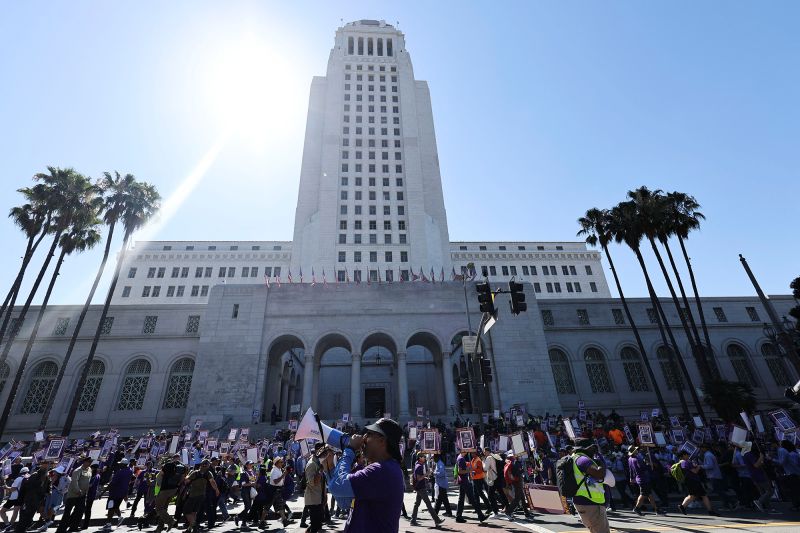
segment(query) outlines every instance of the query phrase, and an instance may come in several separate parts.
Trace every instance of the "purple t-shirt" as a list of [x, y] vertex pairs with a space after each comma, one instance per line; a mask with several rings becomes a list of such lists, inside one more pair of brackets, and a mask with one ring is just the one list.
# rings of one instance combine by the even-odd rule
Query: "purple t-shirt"
[[[587, 474], [586, 475], [587, 469], [595, 463], [591, 458], [583, 455], [580, 455], [576, 457], [575, 463], [579, 471], [583, 473], [586, 477], [586, 482], [585, 480], [581, 486], [581, 490], [585, 484], [597, 483], [597, 481]], [[605, 503], [601, 504], [596, 503], [589, 499], [583, 496], [573, 496], [573, 503], [581, 505], [605, 505]], [[576, 479], [579, 484], [582, 479]]]
[[[466, 459], [464, 456], [459, 455], [457, 459], [457, 466], [459, 471], [464, 470], [468, 470], [468, 467]], [[459, 473], [458, 478], [458, 483], [460, 484], [469, 482], [469, 473], [463, 474]]]
[[762, 467], [756, 467], [755, 464], [760, 457], [751, 451], [743, 455], [743, 459], [746, 466], [754, 483], [762, 483], [768, 481], [768, 479]]
[[694, 466], [695, 467], [694, 463], [690, 460], [680, 460], [680, 466], [684, 473], [684, 478], [687, 480], [699, 480], [700, 478], [699, 474], [693, 471]]
[[628, 459], [628, 463], [630, 474], [630, 478], [638, 485], [648, 485], [651, 481], [650, 469], [643, 462], [638, 456], [633, 456]]
[[371, 463], [361, 470], [348, 476], [355, 497], [345, 529], [345, 533], [398, 533], [404, 490], [403, 474], [398, 462], [394, 460], [388, 460], [383, 462]]

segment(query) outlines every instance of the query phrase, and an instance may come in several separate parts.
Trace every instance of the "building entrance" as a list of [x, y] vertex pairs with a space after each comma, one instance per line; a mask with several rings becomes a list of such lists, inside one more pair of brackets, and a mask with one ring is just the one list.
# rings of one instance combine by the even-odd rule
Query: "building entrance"
[[366, 388], [364, 394], [364, 400], [365, 404], [364, 415], [367, 418], [381, 418], [386, 411], [386, 389], [381, 387], [382, 388]]

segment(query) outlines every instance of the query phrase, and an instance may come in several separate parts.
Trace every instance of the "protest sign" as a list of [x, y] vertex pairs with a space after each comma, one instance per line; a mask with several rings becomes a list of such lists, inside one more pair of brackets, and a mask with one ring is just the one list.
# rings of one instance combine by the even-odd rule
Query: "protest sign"
[[654, 447], [655, 443], [653, 435], [653, 429], [651, 423], [638, 423], [638, 432], [639, 442], [641, 446], [650, 447]]
[[56, 460], [60, 458], [64, 450], [66, 439], [62, 438], [58, 439], [54, 439], [50, 441], [47, 450], [46, 454], [44, 455], [44, 459], [49, 460]]
[[526, 499], [530, 508], [541, 513], [556, 514], [567, 514], [568, 510], [565, 499], [561, 497], [557, 487], [549, 485], [525, 484], [524, 486]]
[[238, 428], [231, 428], [229, 431], [228, 435], [227, 440], [231, 441], [235, 441], [237, 436], [238, 430]]
[[681, 426], [679, 419], [677, 416], [670, 416], [669, 418], [670, 424], [672, 428], [680, 428]]
[[564, 418], [563, 421], [565, 429], [566, 432], [570, 439], [573, 441], [577, 440], [575, 430], [570, 419], [568, 418]]
[[677, 445], [681, 445], [686, 442], [684, 431], [681, 427], [677, 429], [672, 429], [671, 431], [673, 443]]
[[666, 446], [666, 439], [664, 433], [659, 431], [660, 432], [654, 432], [655, 442], [657, 446]]
[[421, 446], [421, 451], [426, 452], [438, 452], [439, 450], [438, 442], [439, 442], [438, 434], [438, 430], [423, 430], [420, 444]]
[[784, 409], [778, 409], [780, 410], [773, 411], [769, 413], [770, 418], [772, 419], [776, 427], [784, 431], [784, 433], [793, 429], [797, 426], [795, 423]]
[[522, 456], [527, 454], [524, 444], [522, 433], [515, 433], [511, 435], [511, 448], [514, 455], [518, 457]]
[[747, 440], [748, 430], [739, 426], [734, 425], [732, 429], [730, 440], [733, 443], [743, 443]]
[[460, 451], [472, 452], [476, 451], [476, 441], [473, 428], [469, 427], [464, 428], [456, 428], [456, 448]]

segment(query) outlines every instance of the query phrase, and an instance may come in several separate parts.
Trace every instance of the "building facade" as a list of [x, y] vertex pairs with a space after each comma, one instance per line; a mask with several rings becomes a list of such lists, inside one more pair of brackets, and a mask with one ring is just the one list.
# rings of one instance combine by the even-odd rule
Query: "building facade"
[[[415, 79], [403, 34], [382, 21], [361, 20], [338, 28], [325, 75], [312, 81], [293, 239], [289, 241], [139, 241], [121, 257], [121, 273], [76, 419], [76, 434], [112, 426], [126, 432], [182, 426], [200, 419], [207, 428], [251, 425], [254, 434], [268, 428], [272, 412], [283, 421], [311, 405], [328, 421], [347, 413], [358, 422], [389, 414], [405, 421], [421, 410], [434, 419], [463, 414], [477, 415], [523, 403], [529, 412], [572, 412], [580, 399], [591, 409], [631, 412], [655, 405], [654, 386], [660, 386], [670, 408], [678, 410], [678, 388], [687, 386], [666, 358], [648, 301], [632, 299], [631, 308], [645, 342], [646, 354], [640, 354], [619, 301], [611, 297], [599, 253], [580, 242], [450, 242], [428, 85]], [[19, 325], [8, 360], [0, 362], [0, 402], [13, 402], [8, 434], [26, 439], [38, 428], [49, 395], [56, 394], [48, 429], [60, 428], [99, 321], [100, 309], [92, 306], [58, 391], [53, 388], [80, 310], [78, 306], [49, 306], [15, 398], [9, 397], [9, 387], [30, 336], [33, 318]], [[756, 298], [711, 298], [703, 300], [719, 376], [751, 384], [762, 402], [779, 401], [784, 385], [798, 376], [761, 331], [766, 313]], [[513, 279], [524, 282], [529, 310], [515, 317], [509, 314], [505, 296], [498, 296], [500, 319], [483, 339], [482, 349], [492, 364], [493, 381], [486, 386], [473, 382], [463, 403], [456, 397], [457, 386], [476, 374], [462, 350], [462, 336], [477, 331], [480, 322], [474, 285], [484, 268], [493, 286]], [[684, 334], [676, 331], [694, 385], [701, 383]], [[782, 315], [794, 304], [790, 297], [776, 296], [772, 302]], [[680, 323], [670, 301], [663, 301], [671, 325]], [[654, 370], [654, 382], [644, 369], [645, 357]]]

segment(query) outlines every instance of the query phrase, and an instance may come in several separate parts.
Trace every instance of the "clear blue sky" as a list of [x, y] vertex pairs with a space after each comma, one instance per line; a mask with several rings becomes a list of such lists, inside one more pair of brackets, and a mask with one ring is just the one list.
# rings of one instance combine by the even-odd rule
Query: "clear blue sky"
[[[573, 240], [577, 229], [575, 220], [590, 207], [608, 207], [623, 199], [625, 191], [640, 185], [689, 192], [698, 198], [708, 219], [689, 244], [703, 295], [753, 295], [736, 255], [745, 254], [767, 293], [787, 293], [789, 280], [800, 274], [800, 248], [796, 239], [800, 159], [800, 35], [798, 2], [335, 2], [169, 1], [108, 2], [71, 0], [4, 3], [0, 17], [0, 162], [0, 208], [5, 212], [20, 201], [15, 190], [48, 165], [71, 166], [91, 176], [117, 169], [153, 183], [169, 198], [231, 125], [233, 129], [197, 185], [153, 237], [159, 239], [291, 239], [309, 87], [312, 76], [323, 75], [339, 22], [371, 17], [395, 23], [405, 32], [416, 75], [430, 84], [451, 240]], [[99, 259], [100, 250], [69, 259], [53, 302], [81, 304]], [[25, 242], [9, 221], [0, 218], [0, 237], [5, 255], [0, 267], [3, 295], [16, 269]], [[646, 294], [639, 270], [627, 249], [613, 248], [628, 295]], [[480, 201], [496, 202], [490, 219], [475, 216]]]

